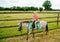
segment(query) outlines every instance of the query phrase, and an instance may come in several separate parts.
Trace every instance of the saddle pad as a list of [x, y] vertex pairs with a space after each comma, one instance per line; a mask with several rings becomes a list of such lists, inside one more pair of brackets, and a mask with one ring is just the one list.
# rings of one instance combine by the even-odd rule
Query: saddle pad
[[36, 25], [37, 29], [41, 28], [40, 27], [40, 24], [39, 23]]
[[[40, 23], [36, 24], [36, 28], [39, 29], [40, 28], [40, 24], [38, 24]], [[29, 23], [29, 28], [32, 29], [32, 22]]]

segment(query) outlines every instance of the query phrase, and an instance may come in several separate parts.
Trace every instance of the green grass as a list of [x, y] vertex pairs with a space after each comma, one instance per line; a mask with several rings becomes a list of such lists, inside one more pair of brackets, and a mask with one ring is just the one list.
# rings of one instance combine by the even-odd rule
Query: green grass
[[[0, 28], [0, 39], [10, 37], [17, 36], [21, 35], [21, 32], [18, 31], [18, 27], [12, 27], [10, 28]], [[21, 13], [19, 14], [0, 14], [0, 19], [15, 18], [32, 18], [33, 16], [33, 14], [31, 13], [26, 13], [28, 14], [22, 13], [24, 14]], [[14, 21], [0, 21], [0, 26], [6, 26], [9, 25], [7, 26], [12, 25], [16, 25], [20, 22], [23, 21], [27, 21], [25, 20], [18, 20]], [[53, 29], [60, 28], [60, 24], [59, 23], [58, 27], [56, 22], [54, 23], [49, 23], [49, 30]], [[57, 16], [57, 14], [40, 14], [39, 12], [39, 17], [46, 17]], [[47, 18], [45, 19], [39, 19], [42, 20], [49, 22], [47, 21], [53, 21], [58, 19], [54, 18]], [[22, 32], [22, 34], [26, 34], [27, 30], [28, 29], [23, 29]], [[38, 31], [40, 31], [39, 29]]]
[[[14, 27], [12, 28], [0, 28], [0, 39], [3, 38], [11, 37], [21, 35], [21, 32], [18, 31], [18, 27]], [[21, 31], [23, 31], [22, 34], [26, 34], [27, 31], [26, 28]]]

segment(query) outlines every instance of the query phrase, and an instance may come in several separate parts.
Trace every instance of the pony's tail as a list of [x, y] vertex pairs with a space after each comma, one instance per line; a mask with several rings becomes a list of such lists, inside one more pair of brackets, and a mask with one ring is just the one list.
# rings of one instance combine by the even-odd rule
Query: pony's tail
[[46, 26], [46, 35], [48, 31], [48, 23]]
[[21, 31], [22, 29], [22, 24], [21, 22], [18, 26], [18, 31]]

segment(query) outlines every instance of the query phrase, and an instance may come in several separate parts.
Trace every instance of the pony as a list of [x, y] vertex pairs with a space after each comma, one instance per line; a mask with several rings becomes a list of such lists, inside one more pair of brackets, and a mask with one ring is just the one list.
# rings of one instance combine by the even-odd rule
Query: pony
[[[33, 33], [33, 37], [34, 37], [34, 33], [33, 33], [33, 30], [37, 30], [37, 28], [35, 26], [33, 21], [23, 21], [18, 24], [18, 31], [21, 31], [22, 30], [22, 27], [26, 27], [28, 31], [27, 31], [27, 34]], [[40, 24], [40, 28], [38, 28], [38, 29], [43, 29], [43, 32], [46, 32], [46, 36], [48, 32], [48, 23], [46, 21], [39, 21], [39, 24]], [[31, 23], [33, 24], [30, 26]], [[30, 27], [32, 27], [30, 28]], [[35, 29], [34, 28], [35, 27]]]

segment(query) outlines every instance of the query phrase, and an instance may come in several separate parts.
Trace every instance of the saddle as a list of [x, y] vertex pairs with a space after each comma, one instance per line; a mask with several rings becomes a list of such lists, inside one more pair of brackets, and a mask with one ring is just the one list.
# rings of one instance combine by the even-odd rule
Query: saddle
[[32, 21], [31, 23], [30, 21], [29, 27], [30, 25], [30, 29], [39, 29], [40, 27], [40, 23], [37, 21]]

